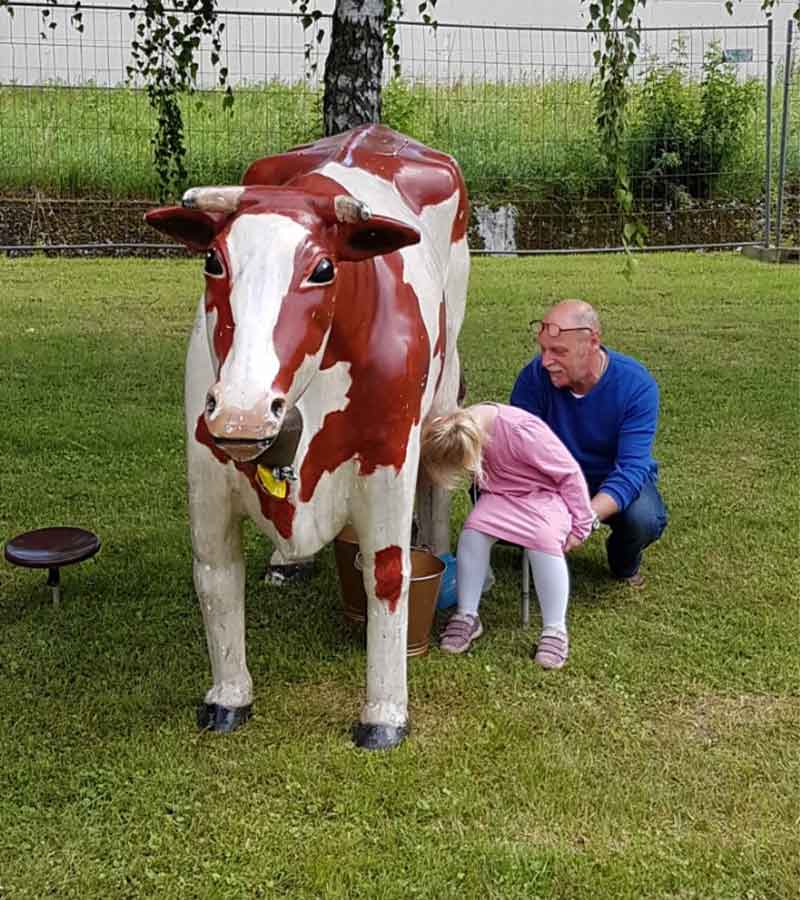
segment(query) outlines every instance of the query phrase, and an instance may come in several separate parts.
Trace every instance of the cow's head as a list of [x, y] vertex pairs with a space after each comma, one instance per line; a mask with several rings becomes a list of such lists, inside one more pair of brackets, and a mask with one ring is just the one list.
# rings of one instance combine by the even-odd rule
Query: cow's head
[[[241, 461], [257, 459], [278, 435], [285, 417], [318, 370], [330, 333], [339, 286], [336, 270], [341, 262], [354, 262], [389, 253], [419, 241], [419, 231], [399, 221], [371, 214], [366, 206], [348, 195], [328, 189], [331, 184], [322, 178], [319, 192], [268, 186], [193, 188], [184, 195], [182, 206], [151, 210], [144, 217], [149, 224], [195, 251], [205, 252], [205, 300], [211, 352], [217, 379], [207, 390], [205, 421], [214, 441], [232, 458]], [[339, 302], [359, 303], [358, 296], [339, 297]]]

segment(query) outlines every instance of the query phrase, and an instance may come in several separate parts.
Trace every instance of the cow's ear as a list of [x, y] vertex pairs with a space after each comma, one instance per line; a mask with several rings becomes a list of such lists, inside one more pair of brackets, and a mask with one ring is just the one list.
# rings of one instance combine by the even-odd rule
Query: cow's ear
[[339, 259], [349, 261], [357, 261], [393, 252], [407, 246], [420, 242], [420, 232], [415, 228], [392, 218], [372, 215], [368, 220], [355, 224], [342, 224], [338, 226], [338, 239], [337, 254]]
[[166, 207], [149, 210], [144, 217], [147, 223], [159, 231], [185, 245], [191, 250], [202, 252], [206, 251], [223, 225], [227, 216], [183, 207]]

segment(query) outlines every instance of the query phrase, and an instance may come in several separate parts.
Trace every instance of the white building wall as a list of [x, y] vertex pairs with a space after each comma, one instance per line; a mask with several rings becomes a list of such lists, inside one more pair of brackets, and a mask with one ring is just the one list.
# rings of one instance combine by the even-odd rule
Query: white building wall
[[[586, 14], [587, 5], [576, 0], [493, 0], [489, 3], [484, 0], [438, 0], [433, 12], [436, 19], [444, 23], [474, 24], [479, 23], [525, 26], [566, 27], [585, 27], [588, 20]], [[764, 23], [760, 0], [744, 0], [737, 2], [734, 15], [729, 17], [724, 7], [724, 0], [650, 0], [641, 15], [643, 25], [657, 27], [722, 26], [729, 24], [747, 25]], [[277, 11], [290, 11], [294, 8], [290, 0], [279, 0], [264, 4], [255, 3], [251, 0], [225, 0], [224, 4], [227, 8], [250, 9], [269, 9]], [[785, 24], [795, 7], [791, 0], [783, 0], [774, 16], [776, 25], [785, 30]], [[407, 0], [405, 18], [416, 17], [417, 0]], [[333, 0], [320, 0], [316, 7], [324, 12], [330, 12], [334, 6]]]
[[[591, 50], [586, 32], [586, 6], [577, 0], [458, 0], [439, 0], [433, 13], [442, 26], [435, 35], [430, 28], [412, 27], [401, 32], [404, 75], [416, 80], [450, 82], [458, 79], [495, 81], [565, 76], [587, 77], [591, 70]], [[133, 30], [128, 16], [129, 0], [105, 0], [105, 5], [120, 6], [120, 11], [84, 12], [85, 33], [78, 35], [68, 23], [73, 6], [68, 2], [49, 13], [59, 26], [41, 41], [42, 21], [37, 8], [18, 7], [13, 18], [0, 8], [0, 84], [35, 84], [45, 82], [114, 86], [123, 84]], [[302, 51], [304, 36], [295, 18], [229, 16], [224, 53], [234, 84], [261, 83], [274, 79], [289, 82], [301, 81], [307, 73]], [[730, 27], [765, 24], [759, 0], [743, 0], [732, 17], [725, 12], [723, 0], [650, 0], [641, 15], [644, 26], [674, 29], [672, 33], [655, 37], [642, 49], [663, 54], [680, 29], [698, 25], [720, 30], [704, 36], [697, 51], [700, 59], [707, 40], [718, 40], [723, 48], [752, 49], [755, 63], [741, 74], [763, 74], [764, 35]], [[255, 0], [220, 0], [223, 10], [296, 13], [290, 0], [260, 3]], [[775, 55], [779, 59], [787, 22], [794, 7], [794, 0], [783, 0], [775, 16]], [[576, 28], [576, 35], [533, 34], [519, 29]], [[203, 86], [213, 87], [216, 80], [206, 57], [201, 69]], [[506, 26], [500, 31], [482, 33], [480, 29], [446, 28], [444, 24], [482, 26]], [[406, 0], [406, 19], [417, 20], [417, 0]], [[334, 0], [319, 0], [318, 8], [324, 12], [332, 11]]]

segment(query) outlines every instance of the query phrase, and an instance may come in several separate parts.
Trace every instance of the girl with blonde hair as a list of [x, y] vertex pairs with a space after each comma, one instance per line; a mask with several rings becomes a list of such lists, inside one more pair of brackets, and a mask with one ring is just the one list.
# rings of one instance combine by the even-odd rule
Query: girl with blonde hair
[[523, 546], [531, 568], [542, 620], [542, 630], [533, 659], [546, 670], [562, 668], [569, 653], [566, 619], [570, 582], [564, 553], [583, 542], [595, 527], [587, 485], [579, 466], [564, 445], [541, 419], [519, 408], [493, 403], [483, 403], [429, 419], [422, 432], [421, 462], [433, 483], [451, 489], [470, 478], [481, 492], [464, 525], [457, 547], [457, 611], [449, 620], [439, 641], [443, 651], [463, 654], [484, 633], [478, 611], [493, 544], [499, 539]]

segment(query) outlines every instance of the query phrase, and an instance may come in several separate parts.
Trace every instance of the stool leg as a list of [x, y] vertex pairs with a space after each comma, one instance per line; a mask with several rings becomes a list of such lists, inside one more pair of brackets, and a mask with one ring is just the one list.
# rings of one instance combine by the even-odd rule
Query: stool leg
[[60, 571], [58, 567], [54, 567], [49, 569], [47, 584], [52, 590], [53, 604], [57, 606], [60, 602], [61, 597], [60, 576]]
[[523, 547], [522, 558], [522, 584], [521, 607], [521, 614], [522, 624], [525, 628], [529, 625], [530, 617], [530, 567], [527, 553]]

